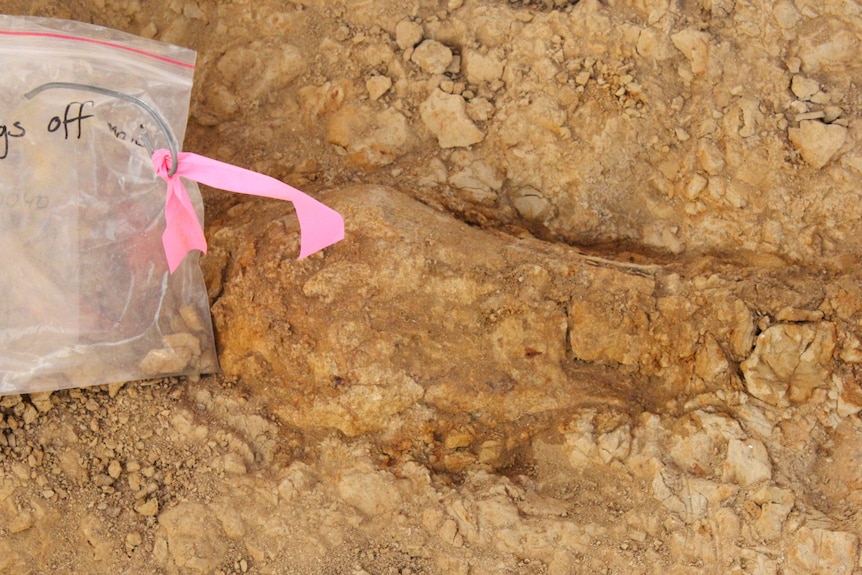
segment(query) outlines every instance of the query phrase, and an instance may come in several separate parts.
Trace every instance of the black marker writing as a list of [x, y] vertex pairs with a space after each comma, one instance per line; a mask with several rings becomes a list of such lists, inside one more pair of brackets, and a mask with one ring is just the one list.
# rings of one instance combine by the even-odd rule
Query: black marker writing
[[13, 123], [11, 128], [4, 124], [0, 124], [0, 160], [4, 159], [8, 156], [9, 146], [9, 139], [22, 137], [27, 133], [20, 122], [17, 121]]
[[134, 138], [129, 138], [127, 132], [121, 129], [116, 125], [110, 122], [107, 123], [109, 129], [113, 134], [116, 138], [122, 141], [129, 141], [133, 144], [140, 147], [146, 147], [145, 144], [141, 143], [138, 139]]
[[0, 210], [7, 208], [28, 208], [34, 210], [44, 210], [49, 206], [50, 202], [48, 197], [44, 195], [38, 195], [32, 196], [25, 192], [13, 192], [0, 193]]
[[[58, 132], [61, 128], [65, 140], [69, 140], [71, 135], [73, 139], [81, 139], [83, 135], [83, 125], [86, 120], [95, 116], [94, 114], [85, 113], [87, 106], [95, 106], [94, 100], [80, 102], [71, 102], [66, 105], [62, 117], [58, 115], [51, 117], [47, 124], [47, 132], [52, 133]], [[17, 121], [0, 125], [0, 161], [8, 157], [12, 138], [21, 138], [28, 134], [22, 122]], [[126, 133], [117, 129], [113, 124], [108, 125], [117, 138], [126, 140]], [[8, 205], [11, 200], [0, 198], [0, 208], [4, 202]], [[139, 142], [133, 139], [133, 143], [140, 146]]]
[[125, 141], [127, 137], [126, 131], [121, 130], [115, 125], [108, 121], [108, 126], [109, 128], [116, 138]]
[[[57, 131], [62, 127], [64, 131], [64, 139], [69, 140], [69, 124], [77, 124], [77, 135], [76, 139], [81, 139], [82, 135], [82, 125], [84, 120], [88, 118], [92, 118], [93, 114], [83, 114], [85, 105], [94, 105], [94, 101], [86, 101], [84, 102], [72, 102], [67, 105], [62, 119], [58, 116], [52, 117], [48, 124], [48, 131], [52, 133]], [[77, 108], [77, 112], [73, 111]]]

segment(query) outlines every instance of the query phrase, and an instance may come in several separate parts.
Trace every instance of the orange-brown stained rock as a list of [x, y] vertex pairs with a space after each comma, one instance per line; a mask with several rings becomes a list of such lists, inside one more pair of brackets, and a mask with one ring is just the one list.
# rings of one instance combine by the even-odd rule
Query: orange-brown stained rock
[[[428, 424], [435, 430], [450, 416], [466, 414], [484, 424], [497, 425], [531, 415], [598, 402], [634, 407], [657, 403], [699, 384], [694, 380], [695, 355], [708, 331], [716, 341], [714, 353], [745, 357], [753, 339], [753, 319], [744, 303], [722, 284], [709, 285], [709, 298], [692, 297], [693, 286], [661, 266], [634, 266], [587, 258], [575, 249], [531, 239], [521, 239], [471, 227], [385, 187], [361, 186], [331, 191], [322, 199], [342, 213], [347, 223], [347, 239], [323, 253], [298, 262], [298, 228], [289, 205], [257, 202], [235, 210], [233, 221], [214, 235], [211, 248], [212, 263], [231, 250], [236, 258], [215, 283], [222, 290], [213, 307], [224, 370], [257, 387], [271, 400], [273, 410], [286, 421], [301, 428], [332, 427], [350, 435], [377, 430], [409, 429]], [[730, 376], [726, 373], [709, 385], [726, 385]]]
[[567, 384], [567, 291], [555, 285], [581, 271], [584, 263], [562, 259], [541, 263], [546, 246], [538, 242], [524, 242], [474, 229], [394, 191], [379, 187], [357, 187], [330, 193], [323, 198], [345, 216], [348, 238], [322, 255], [295, 261], [298, 235], [293, 215], [274, 217], [270, 214], [253, 216], [272, 219], [267, 225], [250, 225], [254, 238], [248, 241], [227, 273], [223, 293], [214, 306], [225, 371], [250, 381], [277, 381], [264, 391], [272, 395], [277, 413], [299, 427], [335, 427], [348, 434], [390, 427], [392, 418], [425, 418], [428, 406], [447, 412], [470, 412], [480, 419], [494, 417], [507, 420], [584, 401], [588, 395], [577, 383]]

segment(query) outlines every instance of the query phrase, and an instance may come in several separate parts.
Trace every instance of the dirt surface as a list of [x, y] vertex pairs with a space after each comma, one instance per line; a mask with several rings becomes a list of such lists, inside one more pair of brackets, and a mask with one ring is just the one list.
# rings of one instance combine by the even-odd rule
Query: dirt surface
[[298, 228], [289, 205], [204, 189], [210, 250], [203, 262], [224, 373], [192, 381], [169, 379], [0, 399], [0, 573], [521, 574], [847, 574], [860, 572], [862, 465], [862, 291], [859, 268], [862, 159], [859, 86], [862, 7], [853, 2], [682, 0], [347, 0], [235, 2], [0, 0], [2, 13], [74, 18], [193, 48], [199, 56], [185, 149], [261, 171], [305, 189], [346, 216], [346, 240], [298, 263]]

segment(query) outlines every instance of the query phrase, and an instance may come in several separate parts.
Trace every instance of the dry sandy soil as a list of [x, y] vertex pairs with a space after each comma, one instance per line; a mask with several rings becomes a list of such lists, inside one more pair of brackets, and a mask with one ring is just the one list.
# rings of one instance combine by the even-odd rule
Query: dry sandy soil
[[249, 0], [209, 2], [186, 0], [0, 0], [0, 12], [78, 19], [193, 48], [199, 56], [185, 149], [269, 173], [318, 197], [345, 215], [347, 239], [322, 253], [296, 262], [298, 234], [290, 206], [204, 189], [211, 252], [203, 259], [223, 373], [193, 381], [170, 379], [0, 399], [0, 573], [415, 574], [846, 574], [862, 572], [858, 544], [862, 529], [862, 276], [860, 72], [862, 6], [852, 0]]

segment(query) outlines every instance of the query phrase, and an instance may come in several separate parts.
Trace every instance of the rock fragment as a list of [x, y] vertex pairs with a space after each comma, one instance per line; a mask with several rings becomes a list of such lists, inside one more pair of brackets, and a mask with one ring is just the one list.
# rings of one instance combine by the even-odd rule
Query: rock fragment
[[725, 376], [729, 371], [729, 364], [725, 355], [715, 337], [710, 334], [706, 334], [701, 342], [701, 345], [695, 355], [695, 374], [699, 377], [708, 382], [714, 382], [718, 381], [720, 377]]
[[157, 499], [153, 498], [142, 500], [137, 502], [134, 507], [136, 512], [144, 516], [150, 517], [157, 516], [159, 508]]
[[6, 526], [8, 533], [13, 534], [21, 533], [28, 530], [33, 526], [35, 519], [32, 513], [26, 510], [23, 510], [9, 521]]
[[143, 539], [139, 532], [131, 532], [126, 535], [125, 541], [125, 546], [128, 553], [131, 553], [136, 548], [141, 545]]
[[156, 563], [172, 572], [197, 573], [214, 573], [228, 552], [225, 543], [226, 538], [222, 525], [238, 522], [222, 510], [217, 516], [212, 507], [196, 503], [182, 503], [166, 510], [160, 514], [158, 520], [159, 526], [154, 545], [153, 558]]
[[764, 486], [750, 496], [748, 502], [752, 505], [746, 505], [752, 516], [755, 529], [762, 538], [768, 541], [777, 540], [781, 535], [783, 524], [793, 507], [795, 499], [792, 491], [773, 486]]
[[114, 479], [118, 479], [122, 472], [122, 466], [118, 460], [112, 460], [109, 464], [108, 469], [108, 473], [110, 477]]
[[723, 468], [723, 481], [738, 483], [743, 486], [747, 486], [762, 482], [770, 479], [772, 474], [772, 468], [766, 448], [762, 442], [751, 439], [745, 441], [737, 439], [731, 439], [728, 444], [728, 452]]
[[816, 169], [823, 168], [835, 155], [845, 142], [847, 135], [847, 127], [835, 124], [825, 124], [816, 120], [802, 120], [797, 128], [789, 128], [788, 133], [790, 141], [799, 152], [804, 161]]
[[396, 487], [389, 476], [383, 472], [373, 473], [369, 471], [362, 472], [358, 471], [345, 474], [338, 483], [337, 492], [343, 500], [367, 516], [372, 517], [397, 509], [401, 503], [401, 497]]
[[770, 327], [758, 337], [754, 353], [740, 365], [743, 372], [747, 391], [755, 397], [776, 406], [785, 406], [792, 402], [800, 402], [809, 397], [814, 389], [828, 384], [831, 371], [829, 365], [836, 342], [835, 325], [829, 322], [801, 324], [781, 324]]
[[53, 406], [51, 399], [52, 392], [41, 392], [30, 394], [30, 400], [34, 407], [41, 413], [47, 413]]
[[776, 21], [782, 28], [791, 29], [797, 25], [802, 17], [798, 10], [791, 1], [785, 0], [781, 0], [776, 2], [772, 9]]
[[192, 356], [191, 350], [187, 348], [171, 348], [169, 347], [150, 350], [141, 363], [140, 368], [143, 373], [152, 376], [167, 374], [174, 374], [182, 372], [188, 365]]
[[794, 75], [791, 81], [791, 90], [798, 99], [803, 100], [807, 100], [821, 90], [819, 84], [816, 80], [805, 77], [801, 75]]
[[698, 143], [696, 152], [696, 156], [700, 165], [707, 174], [711, 176], [717, 175], [725, 168], [725, 160], [724, 155], [713, 141], [706, 139], [701, 139]]
[[[603, 302], [599, 306], [595, 300], [589, 300], [578, 294], [574, 294], [568, 308], [571, 327], [569, 334], [569, 344], [575, 357], [584, 361], [593, 361], [613, 363], [624, 365], [636, 365], [649, 354], [649, 347], [652, 341], [649, 332], [649, 319], [645, 310], [650, 309], [652, 304], [649, 297], [654, 285], [652, 280], [634, 276], [625, 278], [626, 282], [617, 287], [617, 295], [608, 295], [608, 302], [617, 297], [631, 303], [631, 308], [622, 312], [612, 304]], [[606, 273], [600, 270], [597, 279]]]
[[375, 111], [366, 106], [346, 105], [332, 116], [327, 126], [326, 137], [328, 142], [343, 147], [347, 152], [347, 165], [369, 169], [381, 167], [390, 164], [410, 149], [411, 132], [407, 120], [400, 112], [393, 108], [387, 108], [381, 111]]
[[175, 349], [188, 349], [193, 357], [201, 355], [201, 351], [200, 340], [191, 333], [181, 332], [164, 336], [163, 341], [168, 347]]
[[476, 161], [450, 176], [449, 183], [455, 187], [465, 192], [470, 200], [489, 205], [495, 204], [497, 200], [497, 193], [501, 190], [504, 180], [502, 174], [492, 166], [483, 161]]
[[708, 179], [699, 174], [693, 174], [684, 188], [683, 193], [686, 198], [690, 200], [695, 200], [708, 185]]
[[201, 332], [206, 329], [204, 321], [203, 321], [197, 308], [192, 305], [185, 305], [180, 308], [179, 312], [182, 319], [188, 328], [190, 330], [194, 332]]
[[854, 572], [858, 559], [858, 549], [859, 545], [857, 536], [853, 533], [816, 528], [802, 527], [797, 533], [795, 545], [790, 549], [783, 573], [787, 575], [809, 575], [813, 574], [848, 575]]
[[434, 40], [425, 40], [416, 47], [410, 59], [419, 66], [424, 71], [430, 74], [442, 74], [449, 66], [453, 60], [453, 53], [448, 47], [441, 43]]
[[503, 73], [503, 62], [491, 54], [483, 54], [475, 50], [469, 49], [464, 51], [462, 58], [462, 64], [464, 75], [468, 82], [478, 85], [485, 83], [490, 83], [500, 79]]
[[530, 186], [525, 186], [517, 192], [512, 202], [519, 215], [526, 220], [536, 222], [541, 222], [548, 218], [553, 212], [553, 206], [548, 199], [544, 197], [540, 191]]
[[405, 50], [412, 48], [422, 41], [423, 33], [421, 26], [413, 21], [407, 20], [403, 20], [396, 25], [395, 32], [396, 43], [400, 49]]
[[479, 121], [483, 122], [488, 120], [492, 115], [494, 111], [494, 106], [487, 98], [475, 97], [467, 104], [467, 112], [470, 118], [475, 121]]
[[[227, 49], [216, 65], [217, 70], [221, 73], [227, 86], [235, 86], [240, 95], [256, 98], [265, 93], [274, 93], [294, 80], [305, 70], [307, 62], [299, 48], [286, 43], [279, 44], [277, 48], [265, 47], [259, 41], [248, 44], [244, 43]], [[231, 98], [227, 98], [224, 105], [232, 107]], [[221, 102], [220, 98], [215, 102]]]
[[448, 94], [436, 88], [420, 106], [420, 112], [423, 123], [438, 139], [439, 146], [443, 148], [466, 147], [481, 142], [484, 138], [484, 134], [472, 121], [468, 116], [466, 110], [466, 102], [460, 95]]
[[823, 121], [829, 124], [833, 123], [840, 118], [843, 114], [843, 110], [840, 106], [829, 105], [824, 107], [823, 112], [824, 114]]
[[162, 337], [165, 348], [159, 348], [150, 350], [138, 367], [145, 373], [150, 376], [176, 374], [183, 372], [192, 362], [193, 358], [200, 358], [202, 352], [199, 339], [191, 333], [181, 332]]
[[692, 29], [685, 29], [671, 36], [672, 42], [683, 54], [690, 62], [693, 75], [700, 75], [706, 73], [709, 56], [709, 46], [710, 36], [708, 33]]
[[803, 70], [808, 73], [843, 71], [848, 69], [858, 57], [859, 45], [859, 38], [839, 18], [831, 19], [824, 18], [818, 25], [799, 37], [799, 57], [801, 61]]
[[386, 76], [379, 75], [377, 76], [373, 76], [367, 79], [365, 83], [369, 96], [373, 100], [377, 100], [387, 92], [392, 87], [392, 80]]

